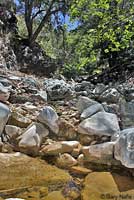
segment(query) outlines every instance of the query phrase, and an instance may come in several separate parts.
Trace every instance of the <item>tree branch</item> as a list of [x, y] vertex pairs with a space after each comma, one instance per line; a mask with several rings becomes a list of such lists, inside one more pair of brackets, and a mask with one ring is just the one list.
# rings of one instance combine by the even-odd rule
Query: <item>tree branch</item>
[[32, 37], [31, 36], [31, 41], [29, 42], [31, 42], [35, 41], [42, 29], [45, 23], [49, 18], [50, 14], [51, 16], [51, 11], [52, 7], [55, 2], [55, 0], [52, 0], [52, 1], [46, 13], [38, 27], [35, 31]]
[[37, 16], [43, 12], [45, 12], [45, 10], [43, 8], [42, 10], [38, 10], [35, 14], [35, 15], [32, 16], [32, 20], [37, 17]]

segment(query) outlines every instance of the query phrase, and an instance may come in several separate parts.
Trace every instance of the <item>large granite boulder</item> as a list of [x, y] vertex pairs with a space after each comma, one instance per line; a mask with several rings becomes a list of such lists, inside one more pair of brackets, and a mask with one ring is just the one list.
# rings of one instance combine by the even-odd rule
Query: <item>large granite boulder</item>
[[120, 130], [117, 117], [115, 114], [113, 114], [105, 112], [99, 112], [89, 118], [86, 119], [79, 124], [78, 128], [78, 132], [82, 134], [91, 135], [95, 135], [100, 136], [104, 135], [108, 136], [112, 136], [118, 132], [120, 131]]
[[56, 134], [58, 134], [59, 130], [58, 120], [59, 118], [56, 112], [53, 108], [49, 106], [45, 106], [40, 112], [37, 118], [40, 122], [46, 125], [50, 128], [50, 130]]
[[112, 174], [109, 172], [94, 172], [89, 174], [88, 174], [85, 179], [83, 185], [84, 186], [82, 190], [81, 195], [82, 200], [99, 200], [106, 199], [104, 200], [113, 199], [117, 199], [121, 200], [122, 199], [133, 199], [134, 189], [134, 181], [132, 178], [118, 175], [119, 174]]
[[5, 104], [1, 103], [0, 104], [0, 135], [1, 135], [6, 124], [8, 120], [10, 114], [10, 110], [9, 109]]
[[73, 86], [67, 83], [63, 80], [53, 79], [47, 79], [47, 81], [46, 79], [44, 83], [48, 96], [48, 98], [51, 100], [59, 100], [64, 99], [70, 97], [73, 93], [74, 89]]
[[115, 148], [114, 155], [117, 160], [121, 161], [122, 165], [123, 165], [128, 168], [134, 168], [134, 128], [128, 128], [130, 129], [126, 129], [122, 131], [121, 132], [119, 137], [115, 144]]
[[8, 154], [2, 153], [0, 153], [0, 172], [1, 176], [0, 181], [0, 193], [2, 197], [2, 190], [9, 190], [12, 194], [12, 190], [16, 190], [22, 188], [27, 188], [35, 186], [48, 186], [48, 184], [50, 189], [52, 185], [56, 190], [56, 187], [60, 185], [61, 187], [71, 179], [68, 173], [55, 167], [48, 164], [44, 161], [39, 159], [33, 158], [30, 157], [21, 153], [17, 152], [17, 153]]

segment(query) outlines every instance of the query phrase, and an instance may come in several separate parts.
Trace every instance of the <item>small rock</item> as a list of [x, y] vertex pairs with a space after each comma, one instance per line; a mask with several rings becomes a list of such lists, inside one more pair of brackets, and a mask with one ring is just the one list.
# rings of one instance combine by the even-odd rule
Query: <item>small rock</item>
[[85, 158], [84, 154], [80, 154], [77, 159], [79, 165], [82, 166], [84, 165], [84, 158]]
[[73, 157], [77, 158], [79, 155], [81, 150], [81, 146], [80, 144], [78, 148], [74, 148], [71, 154]]
[[93, 94], [94, 92], [95, 96], [99, 96], [100, 95], [105, 91], [107, 90], [108, 86], [107, 86], [102, 83], [98, 83], [93, 91]]
[[2, 149], [2, 153], [13, 153], [13, 149], [14, 150], [12, 145], [8, 144], [10, 143], [5, 144], [7, 143], [3, 143]]
[[17, 126], [21, 128], [27, 128], [31, 123], [32, 122], [29, 118], [25, 117], [21, 114], [16, 112], [12, 112], [12, 113], [9, 119], [8, 124], [11, 125]]
[[9, 139], [14, 139], [18, 137], [20, 134], [21, 136], [21, 132], [22, 132], [20, 127], [15, 126], [11, 125], [7, 125], [5, 126], [5, 130], [6, 134], [11, 138]]
[[86, 175], [92, 172], [92, 170], [86, 168], [81, 166], [74, 166], [70, 168], [70, 171], [76, 174], [81, 175]]
[[56, 165], [61, 168], [69, 168], [77, 164], [77, 160], [73, 158], [70, 154], [66, 153], [65, 153], [61, 155], [59, 155], [59, 156], [56, 160]]
[[77, 148], [78, 147], [80, 143], [77, 141], [63, 141], [60, 143], [64, 146], [62, 147], [68, 147], [72, 148], [73, 151], [73, 148]]
[[102, 103], [102, 104], [104, 108], [105, 112], [113, 113], [114, 114], [119, 115], [119, 105], [115, 104], [108, 104], [106, 102]]
[[79, 199], [80, 197], [80, 189], [78, 185], [73, 181], [69, 181], [65, 186], [65, 187], [62, 191], [62, 195], [63, 193], [64, 197], [66, 197], [66, 199], [75, 200], [75, 199]]
[[72, 140], [76, 139], [77, 135], [77, 133], [76, 129], [71, 123], [66, 120], [62, 119], [60, 119], [59, 124], [59, 131], [58, 136], [62, 137], [68, 140]]
[[39, 96], [41, 100], [45, 101], [46, 103], [47, 101], [47, 92], [43, 90], [41, 90], [35, 95], [38, 96]]
[[2, 152], [2, 148], [4, 144], [3, 143], [1, 137], [0, 138], [0, 152]]
[[3, 86], [4, 85], [0, 83], [0, 101], [5, 102], [9, 99], [10, 94], [7, 88]]
[[42, 151], [40, 151], [42, 155], [58, 155], [62, 153], [69, 153], [73, 151], [73, 147], [74, 148], [78, 147], [79, 143], [80, 142], [74, 141], [64, 141], [60, 142], [56, 142], [49, 145], [44, 146], [41, 150]]
[[27, 102], [22, 106], [25, 110], [30, 111], [31, 111], [35, 112], [37, 109], [36, 105], [35, 107], [31, 102]]
[[92, 136], [85, 134], [80, 134], [79, 136], [79, 140], [82, 145], [90, 145], [91, 143], [92, 142], [96, 139]]
[[33, 94], [29, 96], [31, 97], [29, 98], [34, 99], [35, 104], [37, 102], [47, 102], [47, 95], [46, 91], [41, 91], [43, 90], [39, 91], [38, 90], [37, 94]]

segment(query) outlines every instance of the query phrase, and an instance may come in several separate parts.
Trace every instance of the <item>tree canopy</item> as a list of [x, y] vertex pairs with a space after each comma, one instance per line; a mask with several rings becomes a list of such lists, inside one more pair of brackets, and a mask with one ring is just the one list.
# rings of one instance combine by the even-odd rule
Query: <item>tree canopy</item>
[[[89, 73], [100, 73], [105, 68], [119, 65], [121, 60], [125, 61], [125, 54], [133, 51], [134, 32], [134, 0], [19, 0], [15, 1], [18, 18], [18, 23], [21, 36], [26, 36], [31, 44], [36, 41], [38, 41], [50, 57], [61, 59], [64, 67], [63, 70], [66, 73], [70, 73], [75, 74], [75, 72], [81, 73], [86, 71]], [[72, 30], [68, 30], [67, 26], [74, 22], [78, 25]], [[70, 18], [71, 22], [66, 23], [61, 21], [67, 16]], [[124, 55], [124, 59], [120, 57]]]
[[52, 24], [56, 19], [58, 24], [59, 16], [59, 15], [63, 15], [67, 10], [68, 6], [69, 5], [68, 0], [18, 0], [18, 3], [16, 4], [17, 10], [20, 15], [20, 13], [24, 16], [27, 33], [28, 38], [31, 43], [35, 41], [37, 39], [43, 28], [46, 24]]
[[72, 20], [78, 20], [80, 24], [76, 31], [73, 31], [68, 34], [68, 44], [74, 47], [70, 50], [73, 57], [70, 63], [72, 63], [73, 59], [73, 65], [77, 65], [78, 68], [85, 67], [90, 67], [90, 69], [94, 69], [94, 66], [96, 66], [99, 72], [98, 65], [100, 60], [105, 62], [107, 59], [107, 64], [111, 67], [118, 58], [118, 56], [120, 53], [133, 46], [134, 26], [134, 1], [132, 0], [83, 0], [74, 0], [71, 6], [70, 13]]

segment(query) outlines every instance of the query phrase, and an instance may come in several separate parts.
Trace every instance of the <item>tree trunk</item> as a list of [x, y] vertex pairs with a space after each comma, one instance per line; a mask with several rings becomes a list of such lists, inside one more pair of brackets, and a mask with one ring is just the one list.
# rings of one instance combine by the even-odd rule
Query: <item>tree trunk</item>
[[25, 21], [28, 34], [28, 38], [30, 41], [31, 36], [32, 38], [33, 30], [33, 22], [31, 17], [32, 11], [32, 2], [34, 1], [30, 2], [28, 1], [30, 0], [25, 0]]
[[52, 0], [52, 1], [46, 13], [38, 27], [33, 34], [30, 39], [30, 43], [33, 43], [37, 38], [44, 26], [44, 25], [48, 20], [51, 14], [54, 13], [53, 11], [51, 12], [52, 7], [55, 1], [56, 0]]
[[43, 19], [36, 30], [33, 35], [31, 35], [30, 39], [30, 43], [33, 43], [37, 38], [39, 34], [44, 26], [45, 22], [48, 20], [49, 16], [50, 15], [45, 15]]

